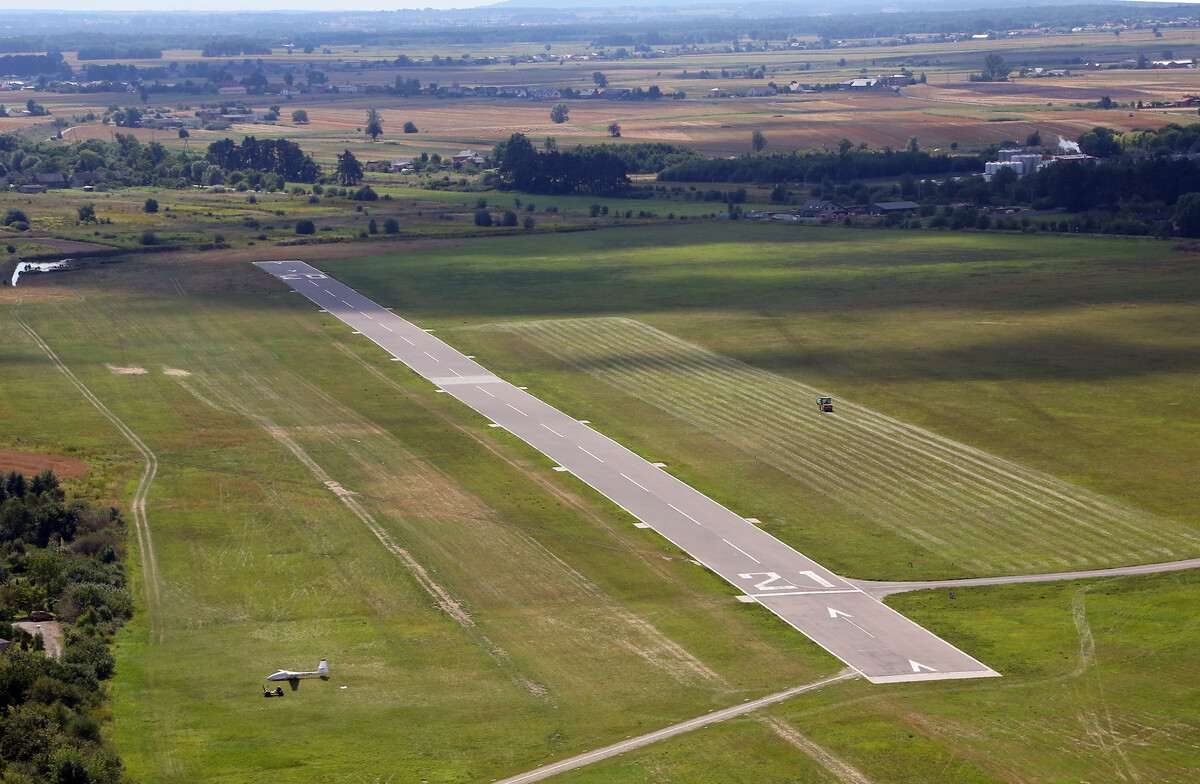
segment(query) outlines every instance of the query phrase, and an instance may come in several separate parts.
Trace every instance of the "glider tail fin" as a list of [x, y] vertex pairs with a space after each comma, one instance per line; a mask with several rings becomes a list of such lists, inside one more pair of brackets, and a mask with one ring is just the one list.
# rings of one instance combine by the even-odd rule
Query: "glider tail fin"
[[316, 671], [320, 674], [328, 674], [329, 670], [326, 659], [322, 658], [318, 667]]

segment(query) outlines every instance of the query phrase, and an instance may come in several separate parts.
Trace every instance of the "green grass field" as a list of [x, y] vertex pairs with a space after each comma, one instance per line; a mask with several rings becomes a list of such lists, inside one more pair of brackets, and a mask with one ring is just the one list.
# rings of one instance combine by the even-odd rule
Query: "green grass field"
[[[112, 732], [134, 781], [485, 781], [833, 673], [842, 666], [759, 608], [734, 602], [731, 589], [521, 444], [432, 390], [335, 320], [240, 260], [167, 254], [40, 277], [0, 291], [4, 444], [34, 451], [78, 450], [113, 492], [130, 491], [141, 467], [131, 446], [56, 373], [12, 315], [33, 328], [84, 383], [156, 453], [160, 467], [148, 505], [159, 584], [121, 639]], [[1194, 258], [1157, 242], [844, 230], [723, 223], [490, 239], [315, 263], [535, 393], [630, 445], [833, 568], [859, 576], [916, 578], [968, 574], [973, 570], [788, 473], [784, 460], [690, 412], [707, 410], [652, 397], [637, 376], [608, 376], [566, 320], [554, 328], [571, 338], [552, 352], [537, 321], [621, 317], [608, 358], [645, 349], [694, 362], [652, 379], [685, 387], [707, 366], [789, 390], [812, 387], [1014, 465], [1163, 527], [1143, 532], [1152, 545], [1184, 558], [1198, 521], [1189, 491], [1200, 459], [1195, 393], [1199, 275]], [[1192, 574], [899, 596], [894, 605], [1006, 675], [1003, 680], [879, 687], [851, 681], [561, 777], [561, 781], [1183, 781], [1200, 732], [1194, 713], [1197, 578]], [[307, 681], [282, 700], [262, 700], [258, 685], [276, 668], [309, 669], [324, 655], [334, 671], [330, 682]], [[1047, 520], [1019, 544], [1028, 551], [1085, 553], [1080, 532]], [[781, 416], [787, 405], [751, 400], [751, 416]], [[691, 395], [716, 405], [708, 380]]]

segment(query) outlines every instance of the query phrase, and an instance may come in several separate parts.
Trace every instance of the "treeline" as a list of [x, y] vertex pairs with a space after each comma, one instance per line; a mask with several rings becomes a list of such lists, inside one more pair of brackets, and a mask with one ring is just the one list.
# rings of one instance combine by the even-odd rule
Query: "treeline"
[[201, 50], [202, 57], [219, 57], [253, 55], [271, 55], [271, 47], [259, 40], [242, 37], [212, 39], [204, 44]]
[[96, 187], [149, 186], [178, 189], [199, 185], [226, 185], [275, 191], [283, 189], [286, 181], [312, 182], [320, 178], [319, 166], [293, 142], [286, 140], [258, 140], [248, 136], [240, 145], [226, 138], [214, 143], [203, 153], [170, 150], [156, 140], [144, 143], [131, 134], [116, 133], [113, 142], [94, 139], [69, 144], [25, 141], [13, 134], [0, 135], [0, 175], [17, 184], [33, 174], [57, 172], [66, 176], [83, 172], [94, 173]]
[[77, 60], [143, 59], [161, 59], [163, 52], [161, 48], [149, 46], [127, 45], [125, 46], [89, 46], [80, 48], [77, 52]]
[[657, 173], [672, 166], [686, 162], [705, 160], [702, 155], [690, 147], [665, 143], [623, 143], [619, 144], [603, 144], [577, 147], [576, 152], [601, 151], [609, 153], [620, 159], [625, 165], [627, 174], [646, 174]]
[[1056, 164], [1042, 168], [1020, 180], [1019, 189], [1030, 193], [1035, 203], [1064, 208], [1071, 212], [1099, 209], [1118, 210], [1122, 204], [1135, 201], [1173, 206], [1184, 193], [1200, 191], [1200, 161], [1158, 157], [1143, 159], [1114, 159], [1098, 165]]
[[19, 76], [60, 75], [70, 75], [70, 68], [65, 62], [62, 54], [58, 52], [51, 52], [44, 55], [25, 54], [17, 55], [7, 55], [0, 57], [0, 74], [10, 74]]
[[884, 151], [851, 150], [839, 153], [804, 151], [788, 154], [746, 155], [733, 159], [704, 159], [681, 161], [658, 174], [659, 181], [708, 182], [818, 182], [828, 179], [842, 183], [861, 178], [896, 177], [906, 174], [917, 175], [969, 174], [982, 171], [984, 162], [981, 157], [937, 155], [922, 151]]
[[[0, 619], [0, 635], [14, 643], [0, 659], [0, 776], [6, 781], [119, 783], [122, 779], [122, 764], [114, 751], [103, 743], [100, 718], [110, 713], [101, 684], [115, 673], [115, 660], [108, 647], [116, 630], [132, 616], [133, 598], [127, 588], [123, 563], [125, 525], [116, 508], [98, 509], [78, 501], [67, 503], [58, 479], [49, 469], [30, 480], [15, 471], [0, 478]], [[42, 638], [29, 635], [8, 622], [15, 616], [27, 616], [32, 610], [54, 610], [65, 631], [61, 658], [44, 656]]]
[[538, 152], [523, 134], [515, 133], [507, 140], [499, 143], [494, 147], [492, 156], [497, 166], [495, 173], [487, 175], [487, 183], [500, 189], [514, 189], [536, 194], [559, 194], [614, 195], [627, 191], [631, 184], [625, 162], [615, 154], [598, 146], [563, 152], [556, 150]]

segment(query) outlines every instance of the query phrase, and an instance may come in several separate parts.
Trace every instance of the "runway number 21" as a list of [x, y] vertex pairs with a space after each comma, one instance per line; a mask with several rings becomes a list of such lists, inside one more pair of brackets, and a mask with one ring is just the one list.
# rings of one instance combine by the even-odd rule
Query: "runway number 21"
[[750, 573], [738, 574], [741, 579], [754, 579], [760, 577], [764, 577], [765, 579], [754, 584], [754, 588], [759, 591], [793, 590], [798, 587], [784, 580], [778, 573], [772, 572], [764, 572], [760, 573]]
[[[766, 578], [754, 584], [755, 591], [764, 591], [794, 590], [800, 587], [789, 582], [776, 572], [761, 572], [759, 573], [747, 573], [739, 574], [739, 578], [746, 579]], [[799, 572], [818, 585], [825, 588], [831, 588], [836, 587], [823, 577], [810, 570], [803, 570]]]

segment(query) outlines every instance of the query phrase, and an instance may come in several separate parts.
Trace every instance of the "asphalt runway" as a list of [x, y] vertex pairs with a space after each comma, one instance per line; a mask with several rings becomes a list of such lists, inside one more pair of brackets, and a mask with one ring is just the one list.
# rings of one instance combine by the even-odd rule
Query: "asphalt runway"
[[436, 386], [548, 456], [560, 470], [567, 470], [733, 585], [747, 601], [755, 600], [873, 683], [1000, 676], [996, 672], [885, 605], [859, 588], [602, 434], [500, 378], [444, 342], [300, 260], [255, 263], [372, 341]]

